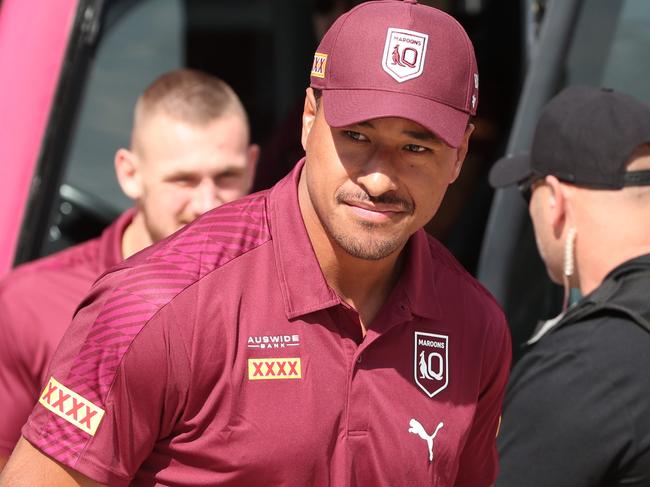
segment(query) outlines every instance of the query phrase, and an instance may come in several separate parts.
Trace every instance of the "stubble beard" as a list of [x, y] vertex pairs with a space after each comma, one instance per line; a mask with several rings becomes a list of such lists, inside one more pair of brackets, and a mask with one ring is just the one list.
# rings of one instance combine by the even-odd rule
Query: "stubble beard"
[[330, 234], [339, 246], [349, 254], [354, 257], [361, 259], [373, 261], [379, 261], [391, 255], [401, 247], [400, 243], [396, 239], [390, 240], [386, 239], [376, 240], [369, 233], [366, 238], [369, 241], [365, 244], [359, 240], [347, 235], [335, 234]]
[[366, 222], [355, 223], [358, 228], [356, 234], [352, 228], [350, 231], [345, 231], [335, 228], [331, 221], [326, 218], [316, 210], [319, 219], [325, 231], [331, 240], [332, 240], [347, 253], [353, 257], [365, 260], [378, 261], [383, 259], [391, 255], [402, 247], [402, 242], [397, 238], [385, 237], [381, 238], [374, 234], [379, 230], [381, 226]]

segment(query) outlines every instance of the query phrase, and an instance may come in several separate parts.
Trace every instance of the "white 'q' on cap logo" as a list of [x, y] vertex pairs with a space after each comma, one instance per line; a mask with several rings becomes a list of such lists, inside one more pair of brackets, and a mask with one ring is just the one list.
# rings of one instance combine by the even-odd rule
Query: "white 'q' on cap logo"
[[392, 28], [388, 28], [382, 60], [382, 68], [386, 72], [393, 78], [400, 83], [420, 76], [423, 72], [428, 39], [428, 35], [421, 33], [404, 29]]

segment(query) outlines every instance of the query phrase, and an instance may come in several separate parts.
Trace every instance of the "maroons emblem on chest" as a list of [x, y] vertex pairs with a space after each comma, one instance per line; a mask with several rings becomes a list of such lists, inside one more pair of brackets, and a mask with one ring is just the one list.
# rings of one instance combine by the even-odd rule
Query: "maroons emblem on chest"
[[444, 335], [421, 332], [415, 332], [414, 337], [414, 376], [415, 382], [422, 391], [426, 393], [429, 397], [433, 397], [442, 391], [447, 387], [449, 378], [448, 363], [449, 341], [448, 336]]

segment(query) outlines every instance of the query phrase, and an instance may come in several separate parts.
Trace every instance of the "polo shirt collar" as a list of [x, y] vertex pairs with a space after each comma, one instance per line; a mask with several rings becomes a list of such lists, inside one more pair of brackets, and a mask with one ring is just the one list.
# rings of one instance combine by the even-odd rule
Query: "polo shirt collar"
[[409, 304], [411, 313], [424, 318], [437, 319], [441, 316], [441, 310], [438, 290], [445, 287], [444, 276], [440, 271], [443, 264], [435, 261], [429, 242], [430, 238], [424, 230], [420, 228], [408, 241], [406, 248], [406, 260], [402, 274], [396, 286], [403, 289]]
[[[342, 303], [341, 299], [327, 283], [318, 262], [302, 218], [298, 198], [298, 183], [304, 163], [304, 157], [296, 165], [290, 174], [274, 186], [269, 196], [269, 216], [274, 254], [286, 315], [290, 319]], [[423, 229], [419, 229], [407, 242], [404, 268], [393, 292], [399, 295], [398, 300], [404, 299], [411, 314], [427, 318], [436, 319], [441, 315], [437, 289], [444, 282], [437, 282], [442, 277], [431, 269], [437, 269], [429, 244], [429, 238]]]
[[290, 174], [275, 185], [271, 191], [269, 198], [269, 216], [274, 254], [286, 315], [290, 319], [342, 303], [341, 299], [328, 285], [322, 273], [302, 218], [298, 200], [298, 183], [304, 162], [304, 157], [296, 165]]

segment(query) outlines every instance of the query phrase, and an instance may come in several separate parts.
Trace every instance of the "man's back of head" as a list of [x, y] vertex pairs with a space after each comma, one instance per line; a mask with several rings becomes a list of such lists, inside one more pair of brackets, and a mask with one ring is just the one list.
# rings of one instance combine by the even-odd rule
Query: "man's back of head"
[[587, 294], [600, 284], [608, 272], [629, 259], [650, 252], [650, 228], [647, 223], [650, 212], [650, 107], [629, 96], [612, 90], [587, 87], [569, 87], [547, 103], [538, 123], [530, 153], [507, 157], [497, 162], [491, 171], [490, 180], [493, 186], [500, 187], [517, 184], [528, 193], [532, 190], [530, 209], [539, 249], [552, 279], [557, 282], [568, 279], [567, 286], [578, 287]]

